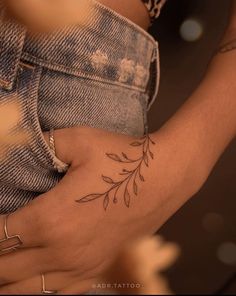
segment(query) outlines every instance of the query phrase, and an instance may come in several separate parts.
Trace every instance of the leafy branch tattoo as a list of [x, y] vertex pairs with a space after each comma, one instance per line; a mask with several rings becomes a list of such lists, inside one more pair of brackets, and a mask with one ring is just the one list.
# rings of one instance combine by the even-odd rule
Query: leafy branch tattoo
[[[120, 197], [123, 197], [124, 202], [125, 206], [129, 208], [131, 199], [132, 192], [136, 196], [138, 195], [139, 185], [140, 182], [145, 182], [145, 180], [142, 171], [143, 166], [149, 167], [149, 162], [154, 159], [154, 155], [151, 149], [151, 145], [155, 145], [155, 143], [147, 133], [145, 136], [138, 140], [131, 143], [130, 145], [135, 148], [141, 148], [141, 155], [138, 159], [133, 159], [123, 152], [119, 155], [111, 153], [106, 153], [106, 156], [112, 160], [120, 163], [126, 165], [119, 174], [121, 176], [120, 180], [114, 180], [107, 176], [102, 175], [102, 180], [106, 183], [110, 185], [110, 187], [107, 191], [100, 193], [95, 193], [87, 195], [75, 201], [81, 203], [85, 203], [93, 201], [99, 199], [103, 199], [103, 207], [105, 211], [106, 211], [111, 201], [115, 204], [117, 204]], [[132, 168], [129, 167], [132, 166]]]
[[236, 38], [235, 38], [219, 47], [218, 52], [221, 53], [225, 53], [229, 51], [235, 50], [236, 48]]

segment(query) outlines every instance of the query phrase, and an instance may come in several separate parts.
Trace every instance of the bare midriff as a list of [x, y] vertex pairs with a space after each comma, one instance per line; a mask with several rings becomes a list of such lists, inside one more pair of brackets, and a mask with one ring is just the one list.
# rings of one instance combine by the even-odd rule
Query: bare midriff
[[139, 26], [146, 30], [149, 26], [150, 20], [148, 12], [141, 0], [96, 0], [99, 2], [115, 11], [121, 15], [127, 18]]

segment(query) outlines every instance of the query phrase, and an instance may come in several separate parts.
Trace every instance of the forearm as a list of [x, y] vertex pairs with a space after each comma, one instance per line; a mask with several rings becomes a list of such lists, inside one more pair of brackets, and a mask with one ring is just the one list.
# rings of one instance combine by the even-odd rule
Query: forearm
[[[72, 172], [78, 170], [75, 180], [71, 186], [71, 194], [69, 194], [69, 187], [62, 183], [56, 194], [69, 195], [73, 201], [78, 201], [80, 208], [84, 202], [93, 213], [95, 209], [94, 206], [100, 201], [99, 215], [105, 213], [101, 217], [107, 218], [112, 225], [129, 224], [127, 231], [133, 234], [156, 230], [184, 203], [200, 189], [221, 154], [236, 134], [236, 87], [234, 80], [236, 65], [236, 50], [219, 53], [215, 55], [201, 84], [189, 99], [171, 119], [158, 131], [150, 135], [157, 145], [150, 145], [154, 158], [149, 155], [148, 167], [144, 161], [143, 146], [130, 145], [134, 139], [122, 135], [112, 134], [100, 130], [85, 128], [76, 129], [71, 133], [66, 130], [56, 131], [57, 156], [64, 161], [70, 163]], [[224, 42], [230, 40], [234, 37], [234, 32], [230, 30], [225, 36]], [[142, 162], [141, 171], [142, 178], [136, 173], [135, 166]], [[137, 160], [141, 157], [140, 163], [136, 161], [126, 162], [124, 154], [132, 160]], [[115, 160], [110, 158], [108, 154], [118, 155]], [[71, 139], [79, 139], [70, 144]], [[104, 181], [104, 175], [110, 178]], [[50, 194], [55, 194], [54, 190]]]
[[[156, 151], [157, 160], [154, 168], [153, 177], [158, 184], [162, 184], [166, 191], [162, 195], [172, 202], [166, 204], [164, 221], [200, 188], [205, 181], [221, 154], [236, 134], [236, 85], [235, 81], [236, 71], [236, 50], [232, 50], [224, 53], [220, 53], [215, 55], [202, 82], [186, 103], [180, 109], [159, 131], [155, 132], [152, 136], [158, 144]], [[230, 29], [226, 34], [222, 43], [224, 43], [236, 37], [236, 33]], [[152, 198], [158, 200], [157, 195]], [[158, 187], [158, 191], [163, 190]]]
[[[75, 129], [74, 139], [79, 138], [78, 145], [68, 145], [61, 150], [65, 153], [60, 156], [60, 149], [57, 149], [58, 156], [63, 160], [79, 170], [85, 166], [93, 185], [91, 189], [87, 187], [83, 196], [76, 193], [77, 182], [73, 186], [77, 201], [92, 203], [96, 204], [96, 200], [100, 200], [102, 209], [110, 208], [106, 215], [123, 219], [124, 215], [124, 205], [130, 206], [129, 215], [134, 220], [139, 219], [138, 223], [134, 223], [138, 229], [142, 229], [140, 223], [144, 226], [144, 230], [150, 227], [153, 231], [160, 226], [185, 202], [198, 191], [206, 179], [217, 160], [236, 133], [236, 86], [234, 82], [234, 69], [236, 69], [236, 50], [221, 54], [217, 54], [213, 60], [202, 83], [180, 110], [158, 131], [150, 135], [156, 145], [149, 144], [154, 155], [154, 160], [149, 156], [149, 163], [148, 168], [143, 160], [143, 147], [130, 145], [134, 139], [124, 138], [124, 136], [83, 128]], [[66, 146], [67, 131], [57, 132], [57, 145], [61, 147]], [[100, 175], [107, 176], [116, 182], [120, 183], [119, 188], [112, 184], [106, 185]], [[145, 181], [141, 180], [135, 169], [142, 161], [141, 170]], [[126, 154], [131, 160], [142, 159], [138, 162], [126, 163], [122, 152]], [[109, 158], [108, 154], [118, 155], [123, 161], [118, 161]], [[117, 192], [118, 206], [112, 206], [115, 192]], [[139, 200], [135, 199], [135, 182], [137, 186]], [[128, 202], [125, 196], [125, 187], [129, 192]], [[126, 177], [131, 176], [128, 185]], [[127, 175], [122, 170], [130, 171]], [[115, 214], [111, 208], [115, 208]]]

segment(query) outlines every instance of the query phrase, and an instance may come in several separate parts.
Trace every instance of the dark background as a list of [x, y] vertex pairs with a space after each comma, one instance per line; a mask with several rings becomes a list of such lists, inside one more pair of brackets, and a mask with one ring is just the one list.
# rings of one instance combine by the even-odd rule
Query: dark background
[[[234, 141], [221, 158], [201, 191], [194, 197], [163, 226], [160, 232], [167, 240], [178, 242], [182, 250], [181, 256], [176, 264], [166, 273], [173, 291], [178, 294], [214, 294], [229, 280], [227, 287], [223, 290], [223, 294], [236, 294], [236, 214], [236, 141]], [[159, 94], [149, 114], [150, 130], [156, 130], [182, 105], [199, 83], [224, 30], [228, 14], [230, 1], [226, 0], [169, 0], [163, 10], [160, 17], [152, 29], [152, 34], [159, 40], [161, 59], [161, 80]], [[179, 30], [181, 23], [188, 17], [197, 17], [204, 26], [204, 33], [200, 40], [193, 42], [186, 42], [180, 37]], [[222, 256], [227, 259], [221, 260]], [[224, 255], [219, 256], [219, 252]]]

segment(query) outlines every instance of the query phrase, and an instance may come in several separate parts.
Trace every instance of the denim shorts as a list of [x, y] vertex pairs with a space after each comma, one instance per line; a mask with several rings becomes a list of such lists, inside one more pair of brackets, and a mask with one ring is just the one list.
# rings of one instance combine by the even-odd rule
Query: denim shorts
[[22, 117], [19, 126], [33, 135], [27, 146], [10, 146], [7, 157], [0, 162], [0, 214], [10, 213], [23, 206], [36, 197], [48, 191], [56, 185], [64, 175], [65, 164], [56, 158], [45, 141], [42, 132], [47, 131], [52, 128], [57, 129], [83, 125], [104, 129], [117, 133], [140, 136], [147, 130], [147, 112], [156, 96], [159, 82], [159, 55], [158, 44], [149, 34], [127, 19], [97, 2], [93, 0], [94, 6], [91, 19], [84, 27], [76, 26], [56, 31], [51, 34], [29, 34], [25, 28], [14, 22], [5, 19], [3, 10], [0, 16], [0, 106], [16, 98], [21, 103]]

